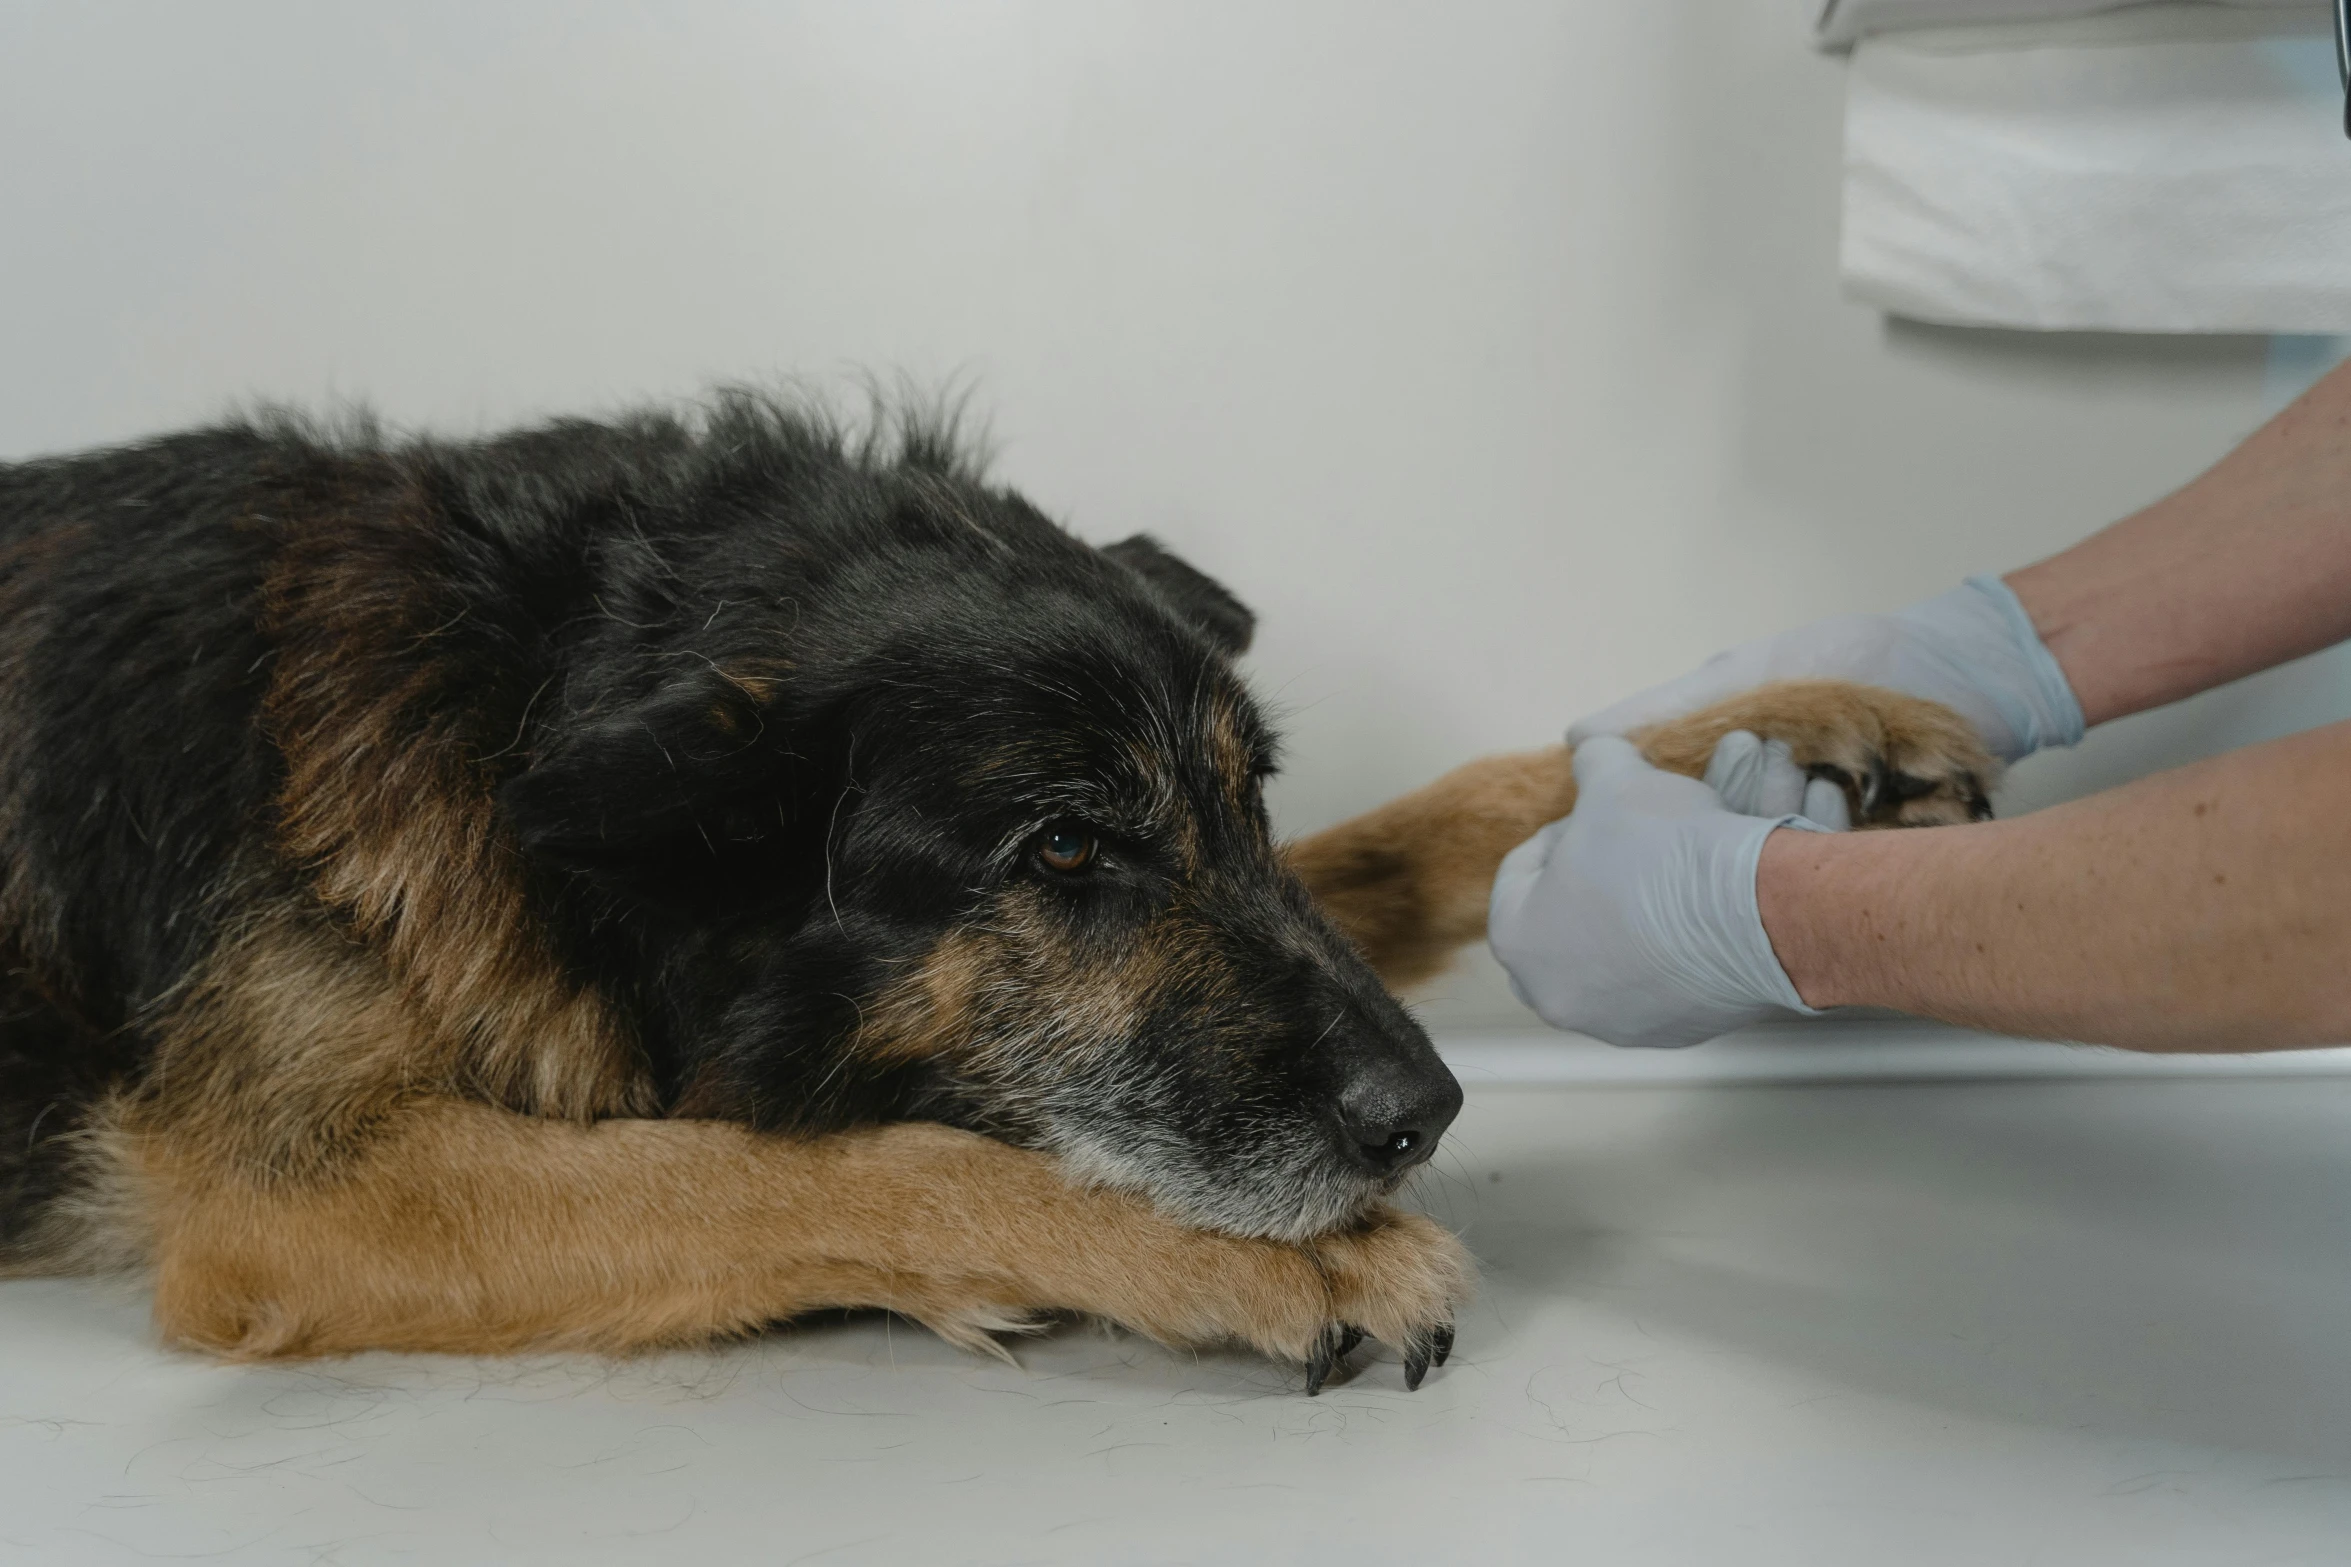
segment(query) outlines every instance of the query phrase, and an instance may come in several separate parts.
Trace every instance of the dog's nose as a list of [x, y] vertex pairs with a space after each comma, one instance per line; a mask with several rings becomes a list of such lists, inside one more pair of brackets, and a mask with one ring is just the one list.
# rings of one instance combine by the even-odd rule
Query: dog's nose
[[1439, 1139], [1461, 1108], [1463, 1097], [1460, 1085], [1443, 1065], [1433, 1059], [1426, 1064], [1387, 1061], [1358, 1071], [1342, 1092], [1338, 1103], [1343, 1135], [1356, 1158], [1378, 1175], [1390, 1176], [1430, 1158]]

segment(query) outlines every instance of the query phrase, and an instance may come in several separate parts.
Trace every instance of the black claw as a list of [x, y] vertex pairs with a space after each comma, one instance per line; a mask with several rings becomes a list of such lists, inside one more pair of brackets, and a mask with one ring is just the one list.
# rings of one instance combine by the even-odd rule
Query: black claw
[[1326, 1331], [1318, 1341], [1308, 1361], [1306, 1391], [1309, 1398], [1319, 1394], [1335, 1366], [1339, 1355], [1337, 1329]]
[[1310, 1397], [1318, 1394], [1332, 1373], [1364, 1340], [1363, 1330], [1351, 1324], [1341, 1323], [1328, 1327], [1308, 1361], [1307, 1393]]
[[1960, 791], [1971, 821], [1981, 821], [1993, 819], [1994, 813], [1993, 808], [1983, 789], [1980, 779], [1973, 772], [1962, 774], [1960, 781]]
[[1450, 1357], [1455, 1341], [1455, 1329], [1451, 1323], [1438, 1325], [1431, 1331], [1431, 1341], [1433, 1348], [1432, 1365], [1439, 1367], [1444, 1366]]
[[1405, 1383], [1408, 1391], [1417, 1391], [1424, 1379], [1430, 1364], [1432, 1346], [1430, 1338], [1416, 1335], [1410, 1342], [1404, 1361]]

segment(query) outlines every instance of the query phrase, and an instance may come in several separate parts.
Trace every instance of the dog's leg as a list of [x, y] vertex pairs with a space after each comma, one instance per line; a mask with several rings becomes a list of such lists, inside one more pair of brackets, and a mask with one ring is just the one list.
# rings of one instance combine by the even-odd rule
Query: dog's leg
[[[1483, 937], [1493, 875], [1509, 850], [1573, 809], [1575, 787], [1568, 750], [1554, 749], [1481, 759], [1371, 812], [1291, 845], [1290, 862], [1337, 924], [1356, 942], [1389, 985], [1407, 987], [1439, 974], [1459, 947]], [[1651, 762], [1670, 771], [1703, 777], [1719, 739], [1739, 728], [1788, 743], [1797, 766], [1840, 783], [1859, 827], [1927, 826], [1978, 819], [1990, 814], [1987, 793], [1999, 771], [1967, 721], [1943, 706], [1879, 688], [1834, 681], [1793, 681], [1771, 684], [1633, 735]]]
[[1235, 1340], [1275, 1356], [1323, 1363], [1348, 1324], [1428, 1361], [1467, 1286], [1468, 1261], [1453, 1237], [1420, 1217], [1383, 1211], [1350, 1230], [1295, 1245], [1188, 1230], [1123, 1194], [1073, 1187], [1047, 1157], [939, 1126], [910, 1123], [796, 1142], [720, 1122], [619, 1120], [577, 1126], [450, 1100], [409, 1107], [333, 1175], [297, 1184], [226, 1171], [162, 1133], [118, 1134], [116, 1155], [149, 1239], [159, 1324], [169, 1340], [236, 1357], [330, 1354], [372, 1348], [490, 1354], [544, 1346], [618, 1351], [709, 1340], [824, 1307], [883, 1307], [901, 1312], [970, 1347], [1042, 1310], [1089, 1312], [1177, 1346]]
[[1442, 973], [1460, 947], [1484, 937], [1492, 878], [1503, 857], [1542, 826], [1569, 814], [1576, 796], [1568, 750], [1552, 749], [1484, 758], [1456, 769], [1427, 786], [1289, 846], [1289, 862], [1339, 928], [1355, 942], [1387, 985], [1401, 989]]

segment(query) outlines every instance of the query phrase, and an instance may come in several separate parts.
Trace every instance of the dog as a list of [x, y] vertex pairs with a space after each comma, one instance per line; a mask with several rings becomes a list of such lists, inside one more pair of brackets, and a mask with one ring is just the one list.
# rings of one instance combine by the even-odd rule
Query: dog
[[[740, 1335], [819, 1308], [888, 1308], [980, 1351], [1056, 1313], [1088, 1314], [1175, 1346], [1235, 1342], [1304, 1367], [1313, 1392], [1366, 1334], [1397, 1349], [1411, 1387], [1446, 1356], [1472, 1267], [1455, 1237], [1389, 1199], [1439, 1145], [1462, 1092], [1390, 987], [1425, 979], [1480, 933], [1500, 856], [1574, 802], [1564, 750], [1485, 760], [1360, 820], [1282, 847], [1262, 803], [1276, 738], [1234, 667], [1254, 620], [1229, 592], [1145, 536], [1095, 549], [991, 481], [944, 418], [881, 418], [860, 435], [788, 400], [738, 390], [693, 410], [565, 422], [462, 443], [274, 415], [0, 472], [0, 1271], [141, 1273], [165, 1341], [232, 1358], [564, 1348], [619, 1352]], [[1788, 740], [1875, 825], [1966, 819], [1992, 768], [1961, 720], [1893, 693], [1818, 685], [1770, 688], [1642, 737], [1659, 763], [1693, 773], [1733, 726]]]

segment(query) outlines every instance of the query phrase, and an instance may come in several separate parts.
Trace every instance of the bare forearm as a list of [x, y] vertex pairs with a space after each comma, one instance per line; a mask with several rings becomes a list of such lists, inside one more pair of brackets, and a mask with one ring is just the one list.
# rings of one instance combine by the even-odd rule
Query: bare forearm
[[2351, 637], [2351, 364], [2345, 364], [2191, 485], [2061, 554], [2006, 577], [2067, 675], [2090, 724], [2170, 702]]
[[2339, 804], [2351, 770], [2351, 723], [2248, 749], [2013, 821], [1908, 832], [1824, 835], [1777, 832], [1766, 843], [1756, 882], [1765, 929], [1798, 991], [1810, 1005], [1878, 1005], [2004, 1032], [2159, 1050], [2247, 1050], [2351, 1042], [2351, 816]]

